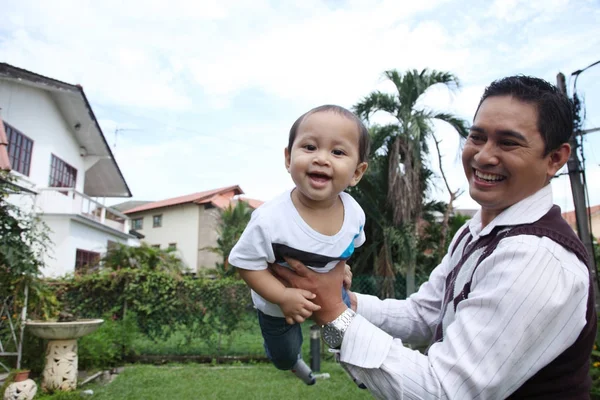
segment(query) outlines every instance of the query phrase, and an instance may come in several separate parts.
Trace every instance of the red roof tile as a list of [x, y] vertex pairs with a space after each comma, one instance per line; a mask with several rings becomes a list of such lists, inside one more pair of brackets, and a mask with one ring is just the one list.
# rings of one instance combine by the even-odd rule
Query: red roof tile
[[220, 204], [224, 204], [222, 198], [230, 198], [236, 195], [243, 194], [242, 189], [237, 185], [201, 192], [199, 192], [174, 198], [157, 201], [139, 206], [126, 211], [125, 214], [129, 214], [177, 205], [188, 203], [205, 204], [212, 203], [216, 206], [222, 208]]
[[[566, 212], [562, 213], [563, 218], [565, 219], [570, 226], [575, 227], [576, 223], [576, 218], [575, 211], [568, 211], [570, 212]], [[599, 212], [600, 212], [600, 205], [596, 205], [588, 208], [589, 215], [593, 215]]]
[[0, 170], [11, 170], [10, 160], [8, 154], [7, 147], [8, 149], [8, 144], [7, 137], [5, 132], [4, 125], [0, 117]]
[[214, 204], [217, 207], [221, 209], [225, 209], [226, 208], [230, 205], [232, 198], [231, 196], [229, 197], [220, 194], [214, 196], [210, 198], [210, 203]]
[[241, 197], [240, 200], [246, 202], [251, 208], [255, 209], [259, 207], [263, 204], [264, 204], [264, 201], [249, 198]]

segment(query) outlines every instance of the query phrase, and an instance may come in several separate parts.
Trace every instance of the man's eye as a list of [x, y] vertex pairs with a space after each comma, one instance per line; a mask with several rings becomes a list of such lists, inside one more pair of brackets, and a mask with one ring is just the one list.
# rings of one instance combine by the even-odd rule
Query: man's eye
[[502, 141], [501, 144], [503, 146], [512, 147], [520, 145], [516, 142], [512, 141]]
[[471, 141], [479, 143], [484, 141], [484, 139], [481, 135], [475, 134], [471, 134], [470, 133], [469, 138]]
[[345, 152], [341, 150], [337, 149], [335, 150], [333, 150], [332, 153], [333, 154], [337, 156], [340, 156], [345, 155]]

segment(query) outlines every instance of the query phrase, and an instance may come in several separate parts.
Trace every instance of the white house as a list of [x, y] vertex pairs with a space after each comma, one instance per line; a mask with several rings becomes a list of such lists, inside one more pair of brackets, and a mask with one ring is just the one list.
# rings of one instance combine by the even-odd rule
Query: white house
[[11, 173], [19, 178], [18, 185], [26, 190], [21, 194], [11, 197], [10, 201], [22, 207], [32, 207], [48, 225], [53, 245], [45, 258], [46, 266], [43, 272], [45, 276], [57, 276], [72, 272], [98, 258], [113, 242], [139, 246], [139, 237], [136, 232], [130, 229], [130, 220], [127, 216], [112, 208], [104, 206], [104, 199], [108, 197], [131, 197], [131, 193], [116, 162], [81, 86], [69, 84], [0, 62], [0, 130], [7, 143], [0, 150], [9, 161]]
[[143, 241], [154, 247], [166, 249], [175, 249], [190, 272], [196, 272], [208, 268], [214, 268], [216, 263], [223, 260], [207, 248], [216, 247], [219, 235], [218, 228], [221, 212], [228, 207], [238, 201], [245, 201], [253, 210], [261, 205], [263, 201], [240, 197], [244, 193], [238, 185], [235, 185], [153, 202], [145, 202], [129, 207], [125, 204], [115, 206], [124, 210], [123, 212], [131, 218], [133, 228], [144, 235]]

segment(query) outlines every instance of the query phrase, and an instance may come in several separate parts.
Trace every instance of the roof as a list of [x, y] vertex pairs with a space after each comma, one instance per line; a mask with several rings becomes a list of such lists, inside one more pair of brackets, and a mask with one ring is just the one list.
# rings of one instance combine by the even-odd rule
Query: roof
[[[570, 226], [574, 227], [576, 224], [576, 215], [574, 210], [572, 211], [562, 213], [563, 218], [565, 219]], [[590, 216], [600, 212], [600, 204], [595, 206], [590, 207], [586, 210], [588, 210]]]
[[131, 191], [128, 186], [100, 127], [90, 104], [81, 85], [73, 85], [4, 63], [0, 63], [0, 80], [36, 88], [48, 92], [55, 102], [63, 117], [81, 148], [88, 156], [99, 158], [85, 173], [84, 193], [93, 197], [132, 197]]
[[151, 201], [140, 201], [131, 200], [119, 203], [110, 206], [110, 207], [119, 211], [122, 213], [145, 204], [151, 203]]
[[0, 117], [0, 170], [11, 170], [10, 160], [8, 154], [7, 147], [8, 149], [8, 144], [7, 137], [5, 132], [4, 125]]
[[239, 200], [246, 202], [251, 208], [255, 209], [259, 207], [263, 204], [264, 204], [264, 201], [249, 198], [245, 197], [240, 197]]
[[201, 204], [212, 204], [219, 208], [224, 208], [228, 206], [233, 197], [244, 193], [238, 185], [234, 185], [217, 189], [195, 193], [183, 196], [162, 200], [141, 205], [126, 211], [124, 213], [129, 215], [130, 214], [178, 205], [190, 203]]

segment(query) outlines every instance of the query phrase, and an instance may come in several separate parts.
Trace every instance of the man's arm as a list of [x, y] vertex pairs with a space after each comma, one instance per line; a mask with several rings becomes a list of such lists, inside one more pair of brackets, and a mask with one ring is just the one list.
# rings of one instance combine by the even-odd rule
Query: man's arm
[[406, 344], [421, 346], [429, 343], [440, 319], [445, 279], [451, 269], [449, 265], [449, 256], [445, 256], [441, 263], [431, 274], [428, 281], [421, 285], [418, 291], [405, 300], [389, 299], [381, 300], [375, 296], [356, 293], [357, 306], [355, 310], [369, 321], [395, 338], [400, 338]]
[[[406, 300], [385, 299], [381, 300], [374, 296], [348, 292], [351, 302], [351, 308], [372, 323], [392, 336], [402, 339], [404, 343], [419, 345], [428, 344], [432, 336], [439, 319], [445, 279], [449, 269], [447, 256], [437, 268], [432, 273], [428, 282], [422, 285], [419, 291]], [[307, 285], [306, 280], [311, 281], [314, 287], [311, 291], [323, 283], [316, 283], [324, 280], [328, 281], [332, 280], [335, 286], [336, 275], [331, 273], [325, 274], [318, 274], [306, 269], [299, 261], [288, 259], [288, 263], [293, 270], [302, 274], [302, 285]], [[294, 273], [282, 267], [271, 265], [272, 270], [276, 273], [287, 279], [292, 286], [297, 277]], [[315, 302], [320, 305], [333, 303], [334, 299], [333, 288], [324, 290], [322, 296], [331, 295], [324, 298], [315, 298]], [[345, 287], [351, 283], [351, 271], [345, 266], [343, 277]]]
[[[543, 246], [539, 238], [519, 236], [502, 242], [491, 256], [482, 262], [476, 271], [469, 297], [458, 305], [454, 321], [444, 330], [444, 340], [431, 346], [427, 355], [405, 347], [402, 339], [395, 339], [358, 314], [345, 332], [340, 354], [341, 360], [355, 377], [365, 383], [371, 392], [378, 398], [401, 398], [406, 394], [416, 398], [439, 399], [462, 399], [471, 398], [504, 399], [517, 389], [527, 380], [559, 355], [575, 341], [585, 323], [588, 284], [587, 269], [574, 257], [566, 260], [560, 246]], [[320, 323], [327, 322], [336, 317], [335, 312], [331, 313], [331, 304], [320, 303], [322, 299], [329, 301], [319, 288], [334, 290], [341, 280], [333, 284], [325, 277], [309, 278], [311, 289], [317, 296], [315, 302], [330, 310], [329, 314], [314, 313]], [[562, 266], [568, 266], [580, 263], [579, 275]], [[301, 276], [295, 285], [303, 285]]]

